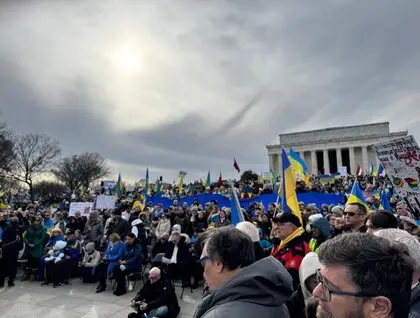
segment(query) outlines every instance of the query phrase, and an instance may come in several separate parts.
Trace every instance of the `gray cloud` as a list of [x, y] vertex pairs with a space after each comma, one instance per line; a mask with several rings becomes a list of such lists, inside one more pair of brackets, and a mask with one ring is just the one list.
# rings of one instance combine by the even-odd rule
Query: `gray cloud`
[[[211, 3], [160, 1], [128, 1], [121, 5], [108, 1], [95, 2], [51, 1], [49, 6], [42, 6], [33, 1], [5, 2], [0, 13], [0, 109], [4, 118], [16, 132], [43, 131], [59, 140], [65, 152], [97, 151], [112, 162], [114, 171], [123, 170], [129, 179], [137, 179], [146, 166], [150, 166], [156, 174], [163, 173], [172, 180], [180, 169], [189, 171], [192, 178], [202, 177], [210, 168], [215, 176], [220, 169], [230, 174], [233, 156], [244, 166], [261, 171], [268, 170], [264, 145], [274, 141], [280, 132], [389, 120], [393, 129], [409, 129], [415, 136], [420, 136], [419, 78], [420, 44], [418, 37], [420, 5], [417, 1], [405, 1], [397, 6], [391, 1], [317, 1], [289, 2], [269, 1], [259, 2], [245, 1], [220, 1]], [[127, 74], [116, 68], [112, 53], [123, 45], [132, 45], [141, 58], [138, 72]]]

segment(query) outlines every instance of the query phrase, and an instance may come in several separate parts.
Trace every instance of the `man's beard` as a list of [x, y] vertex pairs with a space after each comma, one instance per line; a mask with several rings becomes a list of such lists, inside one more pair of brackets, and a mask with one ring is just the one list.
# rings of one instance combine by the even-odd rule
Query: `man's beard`
[[353, 310], [349, 312], [345, 313], [345, 315], [343, 316], [338, 317], [333, 315], [333, 313], [322, 310], [320, 305], [318, 305], [316, 316], [318, 318], [364, 318], [363, 309], [361, 305], [359, 305]]

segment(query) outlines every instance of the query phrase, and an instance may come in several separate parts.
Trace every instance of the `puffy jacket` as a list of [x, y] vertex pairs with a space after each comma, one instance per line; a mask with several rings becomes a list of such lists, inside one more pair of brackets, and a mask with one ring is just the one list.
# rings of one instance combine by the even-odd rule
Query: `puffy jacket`
[[200, 302], [194, 315], [194, 318], [215, 318], [224, 317], [257, 318], [275, 317], [288, 318], [289, 314], [285, 304], [286, 300], [290, 297], [293, 291], [292, 278], [282, 264], [272, 257], [267, 257], [241, 270], [235, 275], [229, 279], [219, 288], [204, 298]]
[[303, 235], [298, 236], [289, 242], [281, 249], [278, 247], [273, 248], [271, 255], [282, 263], [289, 272], [293, 279], [294, 289], [296, 290], [299, 284], [299, 269], [302, 261], [305, 255], [310, 252], [310, 248]]
[[419, 284], [412, 290], [411, 294], [410, 305], [409, 318], [420, 318], [420, 284]]
[[126, 249], [124, 254], [121, 259], [122, 260], [127, 262], [126, 266], [128, 271], [140, 271], [141, 269], [142, 257], [142, 251], [141, 246], [136, 243], [132, 244], [126, 244]]
[[170, 220], [168, 219], [164, 219], [160, 220], [156, 228], [156, 237], [159, 238], [165, 233], [170, 234], [171, 226]]
[[108, 259], [110, 262], [108, 268], [108, 274], [111, 274], [114, 268], [119, 264], [118, 262], [124, 254], [126, 250], [126, 248], [125, 244], [121, 241], [120, 241], [114, 244], [110, 243], [109, 243], [104, 255], [104, 259]]

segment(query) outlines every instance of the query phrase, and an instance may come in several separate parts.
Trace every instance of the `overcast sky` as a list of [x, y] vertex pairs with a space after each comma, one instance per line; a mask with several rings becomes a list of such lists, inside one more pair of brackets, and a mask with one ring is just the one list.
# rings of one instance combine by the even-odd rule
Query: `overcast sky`
[[210, 168], [214, 180], [222, 169], [226, 177], [232, 176], [232, 158], [236, 157], [242, 169], [252, 169], [258, 172], [269, 171], [265, 145], [275, 143], [279, 133], [390, 120], [392, 130], [406, 130], [420, 138], [420, 1], [363, 0], [299, 1], [252, 0], [212, 1], [135, 0], [131, 1], [48, 1], [2, 0], [0, 7], [0, 115], [16, 133], [43, 132], [57, 139], [66, 154], [88, 151], [100, 153], [106, 158], [115, 174], [120, 171], [124, 179], [133, 180], [144, 178], [146, 167], [150, 167], [152, 179], [161, 174], [167, 180], [173, 180], [179, 170], [187, 171], [189, 179], [204, 178]]

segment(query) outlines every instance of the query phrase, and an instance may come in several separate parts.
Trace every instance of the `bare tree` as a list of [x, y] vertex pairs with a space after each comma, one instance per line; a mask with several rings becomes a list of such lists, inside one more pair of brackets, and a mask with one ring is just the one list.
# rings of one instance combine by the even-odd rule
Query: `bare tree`
[[11, 165], [13, 158], [13, 144], [12, 135], [9, 129], [7, 128], [6, 123], [0, 123], [0, 188], [7, 185], [10, 181], [7, 177], [7, 172], [10, 171]]
[[41, 204], [57, 202], [61, 200], [66, 192], [66, 186], [61, 183], [54, 181], [42, 181], [33, 185], [33, 189], [34, 197], [38, 199]]
[[107, 176], [110, 172], [105, 162], [105, 159], [96, 153], [82, 153], [82, 154], [70, 156], [63, 159], [58, 163], [57, 168], [53, 172], [57, 178], [67, 186], [72, 193], [81, 187], [88, 189], [91, 183], [95, 180]]
[[110, 171], [106, 164], [105, 160], [102, 156], [97, 153], [84, 153], [79, 155], [81, 180], [82, 185], [86, 190], [89, 186], [94, 180], [102, 178], [110, 174]]
[[9, 175], [14, 179], [20, 182], [22, 182], [28, 185], [31, 198], [33, 201], [33, 179], [38, 175], [50, 171], [61, 152], [58, 142], [43, 134], [28, 134], [21, 136], [16, 136], [13, 149], [14, 155], [11, 163], [12, 165]]

